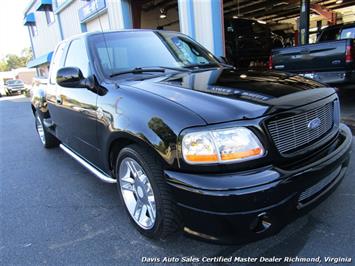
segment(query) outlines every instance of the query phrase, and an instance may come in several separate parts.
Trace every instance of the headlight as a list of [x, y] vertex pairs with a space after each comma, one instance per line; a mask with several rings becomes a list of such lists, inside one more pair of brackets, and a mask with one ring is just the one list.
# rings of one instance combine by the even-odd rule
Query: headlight
[[246, 128], [242, 127], [233, 128], [189, 133], [184, 136], [182, 142], [182, 151], [184, 159], [187, 163], [194, 164], [221, 163], [254, 159], [260, 157], [264, 154], [264, 149], [260, 142], [253, 132]]

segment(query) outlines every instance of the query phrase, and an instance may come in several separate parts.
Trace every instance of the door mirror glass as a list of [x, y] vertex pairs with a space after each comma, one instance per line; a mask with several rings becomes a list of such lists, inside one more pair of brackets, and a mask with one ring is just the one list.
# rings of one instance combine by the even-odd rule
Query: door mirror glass
[[58, 70], [56, 78], [57, 83], [59, 86], [71, 88], [86, 88], [86, 79], [84, 78], [82, 73], [80, 69], [75, 67], [65, 67]]

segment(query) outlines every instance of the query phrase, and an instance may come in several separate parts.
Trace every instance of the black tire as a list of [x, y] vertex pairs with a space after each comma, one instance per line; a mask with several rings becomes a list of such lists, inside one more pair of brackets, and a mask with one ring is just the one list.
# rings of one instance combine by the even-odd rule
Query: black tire
[[[122, 149], [117, 157], [115, 171], [117, 179], [117, 185], [119, 194], [128, 215], [132, 223], [137, 229], [141, 233], [147, 237], [154, 239], [161, 239], [163, 240], [170, 236], [174, 235], [181, 227], [181, 220], [175, 201], [173, 201], [170, 191], [164, 177], [162, 164], [156, 156], [147, 150], [136, 144], [132, 144]], [[151, 229], [145, 229], [139, 226], [134, 220], [129, 212], [122, 195], [119, 177], [119, 171], [120, 163], [126, 158], [132, 158], [142, 167], [145, 173], [148, 178], [154, 193], [156, 208], [156, 217], [154, 225]]]
[[[39, 114], [37, 110], [35, 113], [35, 122], [36, 130], [40, 138], [42, 145], [46, 148], [51, 148], [58, 147], [59, 143], [60, 143], [57, 138], [50, 133], [48, 131], [44, 125], [43, 124], [43, 119]], [[41, 135], [39, 125], [41, 126], [43, 130], [43, 134], [41, 138]]]

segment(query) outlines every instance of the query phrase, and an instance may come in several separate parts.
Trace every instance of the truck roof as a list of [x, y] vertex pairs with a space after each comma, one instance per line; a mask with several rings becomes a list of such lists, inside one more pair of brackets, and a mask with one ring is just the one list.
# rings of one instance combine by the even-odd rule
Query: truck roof
[[355, 22], [352, 22], [348, 23], [334, 25], [331, 25], [323, 29], [324, 30], [335, 28], [346, 28], [355, 27]]
[[179, 32], [163, 30], [147, 29], [124, 29], [120, 30], [111, 30], [99, 31], [87, 32], [74, 35], [67, 38], [60, 42], [61, 43], [70, 41], [75, 39], [82, 38], [86, 38], [90, 36], [108, 33], [130, 32], [165, 32], [165, 33], [169, 32], [173, 32], [184, 35], [183, 34]]

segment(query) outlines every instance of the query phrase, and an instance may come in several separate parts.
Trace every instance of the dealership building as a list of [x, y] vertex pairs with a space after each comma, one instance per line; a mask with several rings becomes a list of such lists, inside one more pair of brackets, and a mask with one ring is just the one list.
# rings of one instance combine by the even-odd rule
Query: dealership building
[[38, 76], [46, 77], [53, 52], [58, 42], [71, 36], [85, 32], [108, 30], [117, 30], [137, 28], [148, 29], [159, 29], [179, 31], [190, 36], [202, 44], [215, 55], [220, 56], [225, 55], [225, 35], [224, 18], [241, 16], [252, 18], [262, 23], [267, 23], [274, 29], [292, 32], [301, 42], [315, 41], [317, 31], [330, 24], [343, 23], [350, 21], [355, 21], [355, 0], [330, 0], [326, 1], [302, 0], [269, 1], [265, 0], [252, 1], [246, 0], [99, 0], [31, 0], [24, 13], [24, 25], [27, 26], [33, 52], [33, 59], [28, 64], [28, 68], [36, 68]]

